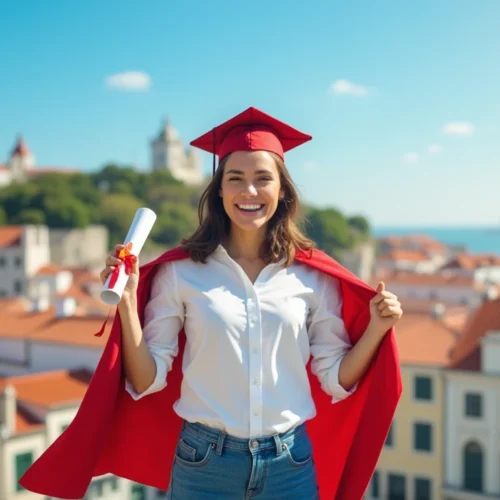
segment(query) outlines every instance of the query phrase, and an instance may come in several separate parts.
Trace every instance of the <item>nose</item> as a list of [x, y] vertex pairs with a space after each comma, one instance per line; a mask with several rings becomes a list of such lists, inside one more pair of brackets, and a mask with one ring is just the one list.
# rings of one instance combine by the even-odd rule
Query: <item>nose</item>
[[257, 194], [257, 190], [253, 183], [252, 184], [251, 182], [246, 184], [243, 190], [243, 193], [248, 196], [254, 196]]

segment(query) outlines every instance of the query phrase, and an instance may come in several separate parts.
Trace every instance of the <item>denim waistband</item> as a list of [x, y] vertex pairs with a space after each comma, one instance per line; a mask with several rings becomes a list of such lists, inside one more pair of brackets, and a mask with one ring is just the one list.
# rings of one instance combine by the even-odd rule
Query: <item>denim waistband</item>
[[281, 450], [282, 446], [292, 442], [306, 430], [305, 422], [283, 433], [277, 433], [271, 436], [248, 438], [239, 438], [228, 434], [223, 431], [209, 427], [199, 423], [192, 423], [187, 421], [183, 421], [182, 430], [205, 440], [215, 445], [219, 448], [223, 446], [238, 450], [243, 450], [248, 451], [249, 447], [263, 450], [275, 448]]

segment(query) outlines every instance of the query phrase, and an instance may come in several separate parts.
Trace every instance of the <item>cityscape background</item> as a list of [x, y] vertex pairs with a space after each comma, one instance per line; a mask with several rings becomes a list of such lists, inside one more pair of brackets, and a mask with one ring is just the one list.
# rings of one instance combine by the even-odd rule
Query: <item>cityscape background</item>
[[[403, 3], [392, 0], [358, 4], [333, 1], [236, 4], [221, 0], [205, 4], [198, 2], [77, 2], [25, 0], [1, 4], [0, 62], [3, 76], [0, 97], [0, 429], [0, 500], [39, 499], [16, 483], [25, 470], [71, 423], [108, 337], [94, 338], [109, 308], [99, 300], [99, 273], [108, 250], [123, 238], [136, 208], [146, 205], [158, 212], [158, 221], [140, 260], [144, 263], [175, 244], [196, 226], [196, 204], [211, 174], [212, 158], [189, 147], [189, 141], [248, 107], [254, 106], [312, 135], [314, 140], [287, 154], [287, 164], [302, 196], [306, 232], [326, 251], [373, 286], [381, 279], [402, 301], [405, 315], [396, 329], [405, 390], [365, 500], [483, 500], [500, 497], [500, 212], [497, 193], [500, 180], [500, 70], [497, 62], [500, 46], [500, 3], [494, 0]], [[163, 498], [165, 493], [111, 475], [94, 479], [85, 499], [140, 500]]]

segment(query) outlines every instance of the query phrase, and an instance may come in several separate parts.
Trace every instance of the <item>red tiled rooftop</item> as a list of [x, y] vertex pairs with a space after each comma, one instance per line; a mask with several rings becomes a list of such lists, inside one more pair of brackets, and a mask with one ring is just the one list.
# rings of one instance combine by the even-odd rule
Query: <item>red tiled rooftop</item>
[[396, 284], [420, 286], [457, 286], [475, 288], [475, 282], [473, 276], [463, 276], [448, 272], [430, 274], [426, 274], [408, 271], [396, 270], [398, 271], [389, 271], [385, 272], [379, 276], [374, 278], [374, 282], [381, 280], [387, 284], [386, 288], [392, 284]]
[[396, 336], [400, 359], [402, 364], [430, 365], [431, 366], [446, 366], [449, 362], [449, 353], [456, 340], [456, 334], [453, 329], [448, 328], [442, 321], [434, 318], [429, 314], [405, 313], [399, 322], [396, 327]]
[[423, 252], [418, 250], [394, 249], [381, 255], [378, 260], [387, 261], [400, 261], [421, 262], [429, 260], [428, 256]]
[[50, 276], [55, 275], [62, 271], [66, 270], [57, 265], [51, 263], [46, 265], [45, 265], [38, 269], [37, 274], [39, 276]]
[[483, 337], [490, 332], [495, 331], [500, 331], [500, 299], [485, 302], [472, 314], [468, 323], [465, 327], [463, 333], [458, 340], [452, 352], [451, 361], [452, 366], [456, 368], [470, 370], [480, 370], [480, 342]]
[[47, 409], [54, 406], [79, 402], [85, 394], [92, 376], [92, 371], [81, 369], [83, 370], [62, 370], [25, 375], [0, 379], [0, 393], [4, 390], [6, 386], [11, 385], [15, 388], [18, 401], [38, 406]]
[[16, 225], [5, 225], [0, 227], [0, 248], [6, 248], [11, 246], [15, 246], [19, 245], [22, 235], [22, 226]]

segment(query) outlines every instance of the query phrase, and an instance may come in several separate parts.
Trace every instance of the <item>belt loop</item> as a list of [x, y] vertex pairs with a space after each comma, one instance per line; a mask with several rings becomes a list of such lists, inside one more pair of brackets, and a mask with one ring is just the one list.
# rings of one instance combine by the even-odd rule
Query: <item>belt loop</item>
[[276, 448], [277, 456], [279, 456], [281, 455], [284, 448], [284, 444], [283, 446], [279, 435], [280, 434], [276, 434], [272, 437], [274, 437]]
[[226, 433], [222, 431], [223, 432], [220, 432], [217, 442], [216, 451], [217, 455], [222, 455], [223, 445], [226, 437]]

